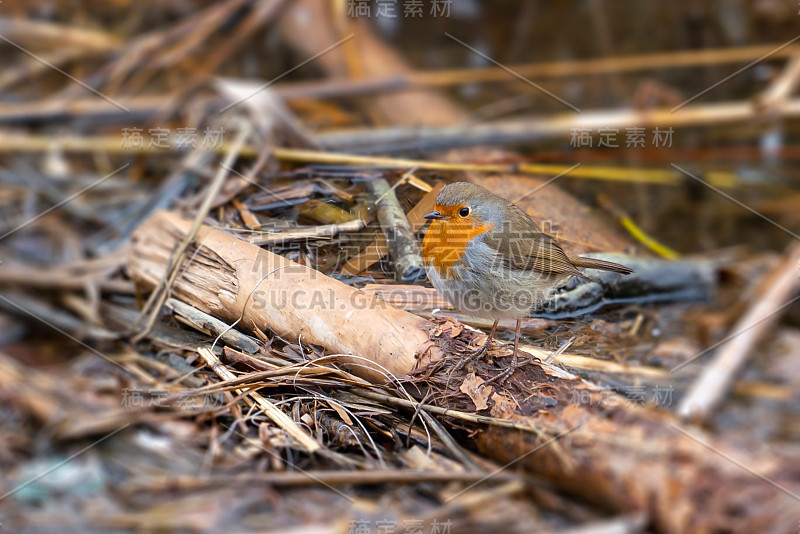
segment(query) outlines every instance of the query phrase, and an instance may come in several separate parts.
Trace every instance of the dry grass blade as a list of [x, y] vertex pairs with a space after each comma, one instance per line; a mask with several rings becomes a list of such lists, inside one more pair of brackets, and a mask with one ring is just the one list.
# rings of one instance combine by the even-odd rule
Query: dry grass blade
[[[252, 398], [261, 410], [277, 425], [285, 431], [297, 441], [304, 449], [310, 453], [316, 452], [321, 448], [320, 444], [306, 433], [290, 418], [285, 413], [279, 409], [271, 402], [256, 392], [248, 392], [248, 396]], [[198, 352], [214, 372], [224, 380], [231, 380], [235, 378], [235, 375], [226, 369], [216, 356], [207, 347], [199, 347]]]

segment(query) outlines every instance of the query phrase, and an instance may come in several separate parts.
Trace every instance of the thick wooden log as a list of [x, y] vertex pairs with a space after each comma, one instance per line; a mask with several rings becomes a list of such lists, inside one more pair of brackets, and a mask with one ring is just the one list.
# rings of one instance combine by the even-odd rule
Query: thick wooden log
[[[427, 321], [390, 305], [372, 295], [339, 282], [316, 271], [238, 239], [223, 231], [203, 227], [172, 290], [174, 297], [229, 323], [241, 319], [244, 329], [270, 330], [287, 339], [320, 345], [346, 362], [354, 373], [374, 382], [387, 380], [380, 370], [397, 375], [405, 375], [416, 367], [421, 356], [435, 356], [441, 353], [429, 339], [426, 331]], [[173, 249], [192, 224], [174, 213], [158, 212], [134, 233], [127, 265], [129, 275], [138, 283], [151, 289], [161, 280]]]

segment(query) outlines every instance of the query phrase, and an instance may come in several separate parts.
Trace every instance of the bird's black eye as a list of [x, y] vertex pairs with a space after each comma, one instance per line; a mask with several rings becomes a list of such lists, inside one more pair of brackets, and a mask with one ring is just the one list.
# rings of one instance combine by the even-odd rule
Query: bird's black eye
[[464, 207], [459, 210], [459, 214], [461, 217], [465, 217], [469, 216], [470, 212], [470, 208], [468, 207]]

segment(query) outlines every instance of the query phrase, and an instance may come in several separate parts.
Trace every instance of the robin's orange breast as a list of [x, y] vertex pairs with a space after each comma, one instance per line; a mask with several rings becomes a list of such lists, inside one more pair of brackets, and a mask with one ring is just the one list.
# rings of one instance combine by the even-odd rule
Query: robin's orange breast
[[492, 230], [494, 224], [477, 224], [470, 218], [463, 218], [459, 219], [451, 219], [433, 220], [423, 239], [422, 255], [425, 262], [433, 265], [441, 277], [450, 279], [454, 274], [454, 268], [463, 258], [469, 243], [478, 236]]

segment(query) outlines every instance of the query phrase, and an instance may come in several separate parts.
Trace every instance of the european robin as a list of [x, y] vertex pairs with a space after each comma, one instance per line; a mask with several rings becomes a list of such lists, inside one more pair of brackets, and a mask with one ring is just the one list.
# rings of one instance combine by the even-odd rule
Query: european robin
[[571, 276], [586, 278], [577, 268], [589, 268], [624, 274], [631, 274], [633, 269], [608, 261], [581, 257], [569, 258], [554, 238], [542, 232], [537, 224], [519, 207], [476, 184], [465, 182], [456, 182], [445, 186], [437, 196], [435, 210], [423, 217], [432, 221], [424, 237], [422, 254], [428, 276], [434, 287], [457, 309], [467, 315], [495, 320], [484, 346], [472, 358], [483, 355], [490, 346], [499, 320], [513, 318], [516, 322], [512, 363], [506, 378], [516, 369], [521, 317], [526, 315], [564, 280]]

